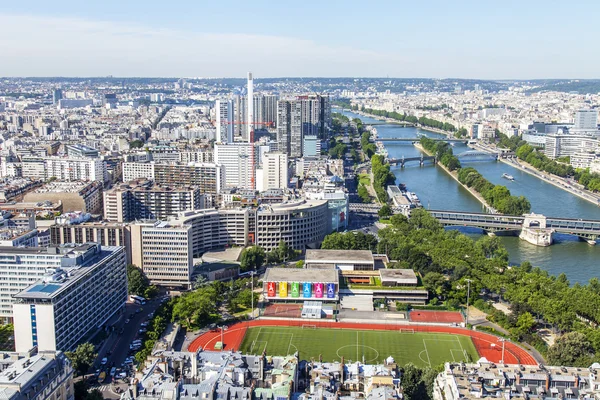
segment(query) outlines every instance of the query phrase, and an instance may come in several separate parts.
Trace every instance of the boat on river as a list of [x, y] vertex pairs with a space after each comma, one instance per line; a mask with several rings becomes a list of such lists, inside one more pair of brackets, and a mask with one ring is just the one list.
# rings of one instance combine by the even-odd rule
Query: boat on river
[[504, 173], [503, 172], [502, 177], [511, 181], [514, 181], [514, 177], [513, 176], [506, 173]]

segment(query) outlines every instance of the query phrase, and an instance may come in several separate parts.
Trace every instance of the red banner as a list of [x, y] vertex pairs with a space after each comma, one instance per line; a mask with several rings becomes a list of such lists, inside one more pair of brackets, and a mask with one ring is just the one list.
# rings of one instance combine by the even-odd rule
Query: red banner
[[268, 293], [268, 297], [275, 297], [276, 293], [276, 283], [274, 282], [269, 282], [267, 283]]

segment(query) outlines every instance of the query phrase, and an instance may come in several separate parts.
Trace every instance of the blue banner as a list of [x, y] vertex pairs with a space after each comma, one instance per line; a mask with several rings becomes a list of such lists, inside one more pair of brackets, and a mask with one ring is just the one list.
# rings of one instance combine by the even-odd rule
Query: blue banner
[[333, 283], [327, 283], [327, 298], [335, 298], [335, 284]]
[[303, 284], [303, 296], [304, 298], [308, 298], [312, 297], [312, 292], [311, 283], [307, 282], [306, 282], [304, 283]]

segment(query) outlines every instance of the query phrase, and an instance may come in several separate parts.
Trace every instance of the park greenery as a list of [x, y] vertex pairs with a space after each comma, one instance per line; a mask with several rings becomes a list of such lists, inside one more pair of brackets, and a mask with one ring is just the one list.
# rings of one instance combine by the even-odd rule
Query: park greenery
[[395, 183], [396, 177], [390, 170], [390, 165], [385, 160], [383, 156], [375, 154], [371, 158], [371, 165], [373, 177], [373, 187], [380, 202], [385, 203], [388, 199], [388, 195], [386, 189], [387, 186]]
[[451, 146], [446, 142], [439, 141], [439, 142], [423, 136], [420, 140], [420, 143], [423, 148], [435, 156], [437, 160], [451, 171], [461, 168], [461, 165], [457, 157], [453, 155], [453, 151]]
[[368, 132], [363, 132], [361, 136], [361, 148], [366, 157], [370, 159], [376, 152], [376, 147], [374, 143], [370, 142], [370, 133]]
[[88, 371], [92, 365], [94, 361], [97, 356], [94, 345], [86, 342], [78, 345], [75, 351], [69, 352], [71, 351], [65, 352], [65, 354], [72, 364], [74, 370], [77, 374], [81, 375], [85, 375]]
[[363, 108], [362, 111], [369, 114], [393, 119], [398, 121], [402, 121], [420, 125], [426, 127], [438, 129], [448, 132], [457, 132], [456, 127], [452, 124], [425, 117], [416, 118], [416, 116], [397, 113], [398, 112], [391, 112], [383, 110], [378, 110], [367, 108]]
[[321, 247], [323, 249], [359, 250], [367, 250], [376, 251], [377, 247], [377, 240], [375, 236], [370, 234], [365, 234], [361, 231], [357, 232], [338, 233], [338, 232], [327, 235], [324, 240]]
[[515, 215], [521, 215], [530, 212], [531, 208], [530, 202], [524, 196], [512, 196], [508, 188], [501, 185], [494, 185], [486, 179], [475, 169], [471, 167], [461, 168], [460, 162], [453, 154], [452, 147], [445, 142], [437, 142], [427, 138], [421, 138], [420, 143], [427, 151], [434, 154], [441, 164], [445, 166], [451, 171], [458, 170], [458, 180], [463, 184], [473, 189], [482, 195], [488, 204], [499, 212], [504, 214]]
[[561, 177], [565, 177], [573, 175], [574, 171], [573, 167], [567, 164], [561, 163], [550, 159], [540, 151], [538, 151], [528, 144], [523, 144], [515, 151], [518, 158], [528, 163], [538, 170], [544, 171]]
[[132, 264], [128, 264], [127, 268], [128, 290], [130, 294], [136, 295], [148, 298], [154, 298], [158, 293], [158, 288], [155, 286], [150, 284], [148, 279], [140, 268]]
[[263, 248], [259, 246], [253, 246], [245, 248], [241, 253], [240, 258], [240, 267], [242, 271], [246, 271], [255, 270], [263, 265], [266, 258], [265, 252]]
[[[507, 330], [512, 340], [528, 342], [547, 355], [549, 363], [558, 365], [588, 366], [600, 356], [600, 331], [597, 327], [600, 323], [600, 279], [592, 278], [586, 286], [578, 283], [571, 285], [564, 274], [553, 276], [527, 262], [516, 266], [508, 266], [508, 254], [498, 237], [485, 236], [475, 241], [455, 230], [445, 230], [440, 223], [425, 210], [417, 209], [412, 211], [410, 220], [400, 214], [390, 217], [391, 225], [378, 231], [377, 253], [386, 254], [394, 261], [391, 268], [412, 268], [423, 276], [423, 284], [430, 292], [431, 298], [450, 307], [457, 304], [465, 304], [467, 296], [467, 280], [470, 280], [470, 302], [489, 314], [489, 319]], [[547, 327], [558, 333], [561, 339], [547, 349], [545, 343], [536, 332], [540, 327]], [[353, 245], [351, 240], [335, 240], [325, 237], [326, 248], [351, 249]], [[499, 299], [508, 303], [511, 311], [508, 315], [490, 306], [489, 302]]]
[[471, 167], [461, 168], [458, 172], [458, 180], [462, 183], [480, 193], [489, 205], [502, 214], [515, 215], [520, 215], [529, 213], [531, 209], [531, 205], [527, 198], [523, 196], [515, 196], [511, 195], [510, 191], [506, 186], [493, 184], [486, 179], [475, 169]]
[[142, 364], [152, 352], [157, 340], [161, 337], [167, 327], [168, 324], [174, 316], [174, 303], [178, 304], [181, 297], [178, 300], [172, 299], [162, 304], [156, 311], [153, 317], [149, 321], [147, 329], [142, 340], [143, 344], [142, 348], [135, 354], [135, 361]]
[[14, 326], [11, 324], [0, 324], [0, 351], [14, 351]]

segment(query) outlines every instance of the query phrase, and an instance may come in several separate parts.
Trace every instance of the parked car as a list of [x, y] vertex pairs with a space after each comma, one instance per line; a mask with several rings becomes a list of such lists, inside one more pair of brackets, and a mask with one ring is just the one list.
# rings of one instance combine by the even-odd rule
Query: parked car
[[105, 365], [108, 361], [108, 360], [105, 356], [103, 359], [102, 357], [101, 364], [101, 365]]

